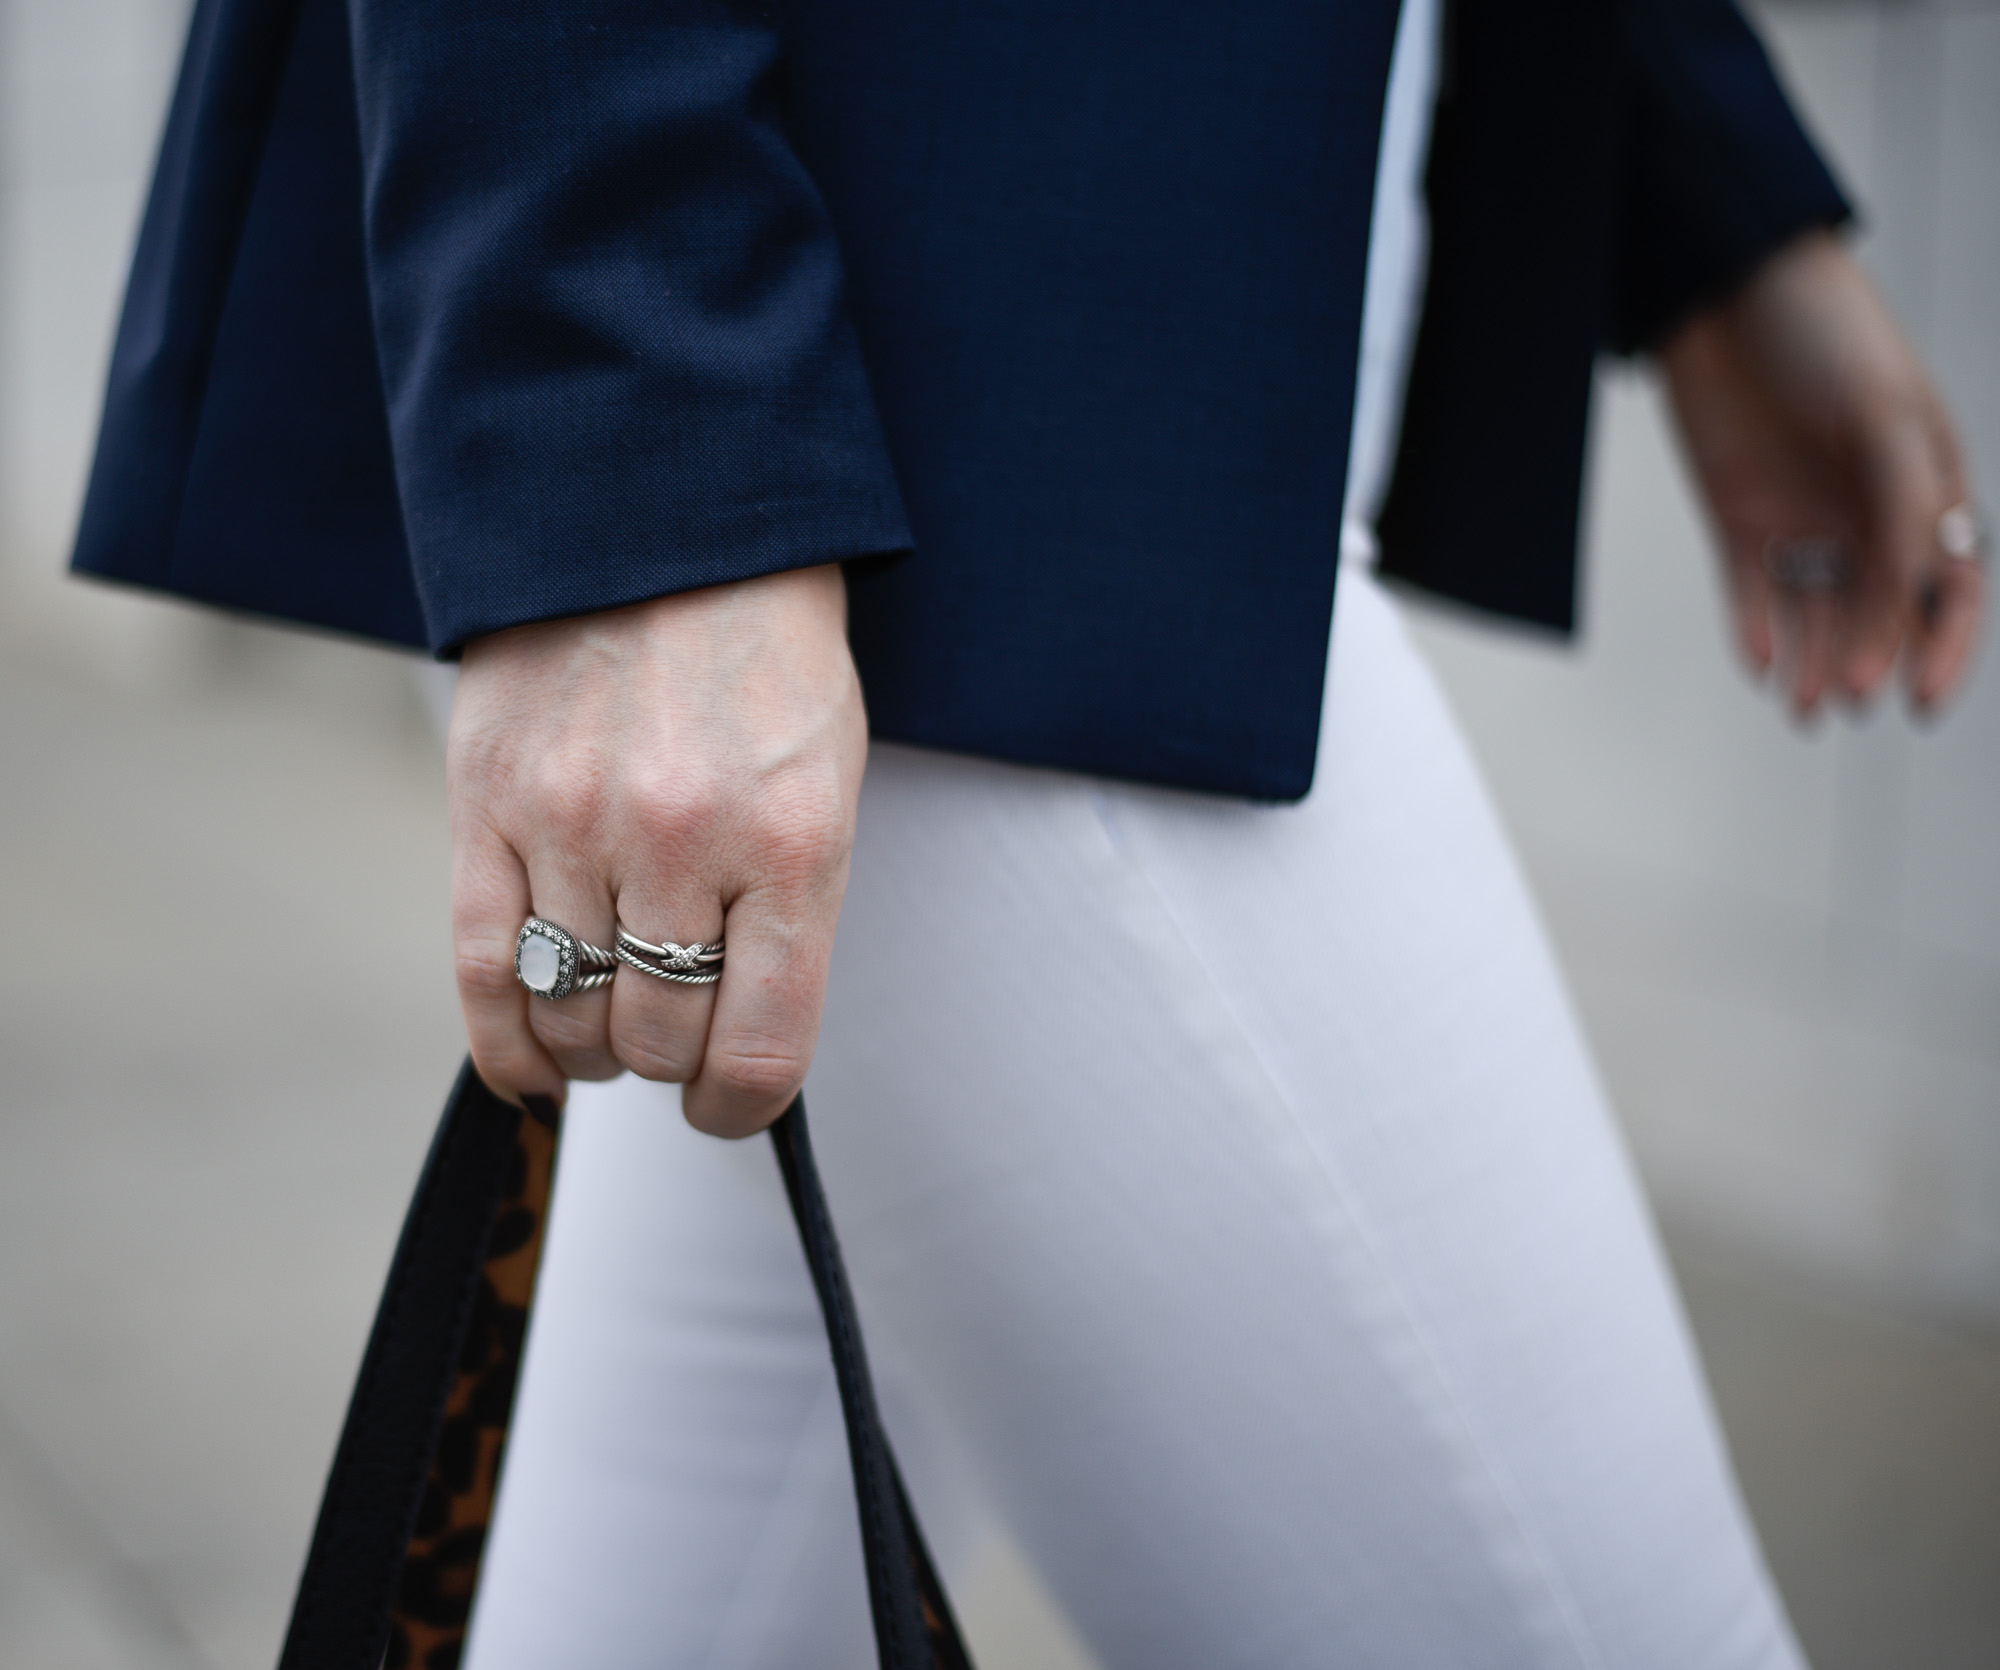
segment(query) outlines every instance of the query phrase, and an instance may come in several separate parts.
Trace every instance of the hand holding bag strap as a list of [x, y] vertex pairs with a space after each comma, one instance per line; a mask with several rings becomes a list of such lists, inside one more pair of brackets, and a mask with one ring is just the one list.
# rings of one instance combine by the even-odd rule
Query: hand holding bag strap
[[[529, 1118], [488, 1091], [466, 1064], [445, 1111], [404, 1226], [334, 1459], [281, 1658], [280, 1670], [440, 1670], [459, 1662], [509, 1421], [555, 1164], [558, 1124], [553, 1105], [535, 1105]], [[828, 1327], [847, 1426], [882, 1670], [971, 1670], [880, 1424], [854, 1309], [808, 1142], [802, 1102], [796, 1100], [771, 1133]]]

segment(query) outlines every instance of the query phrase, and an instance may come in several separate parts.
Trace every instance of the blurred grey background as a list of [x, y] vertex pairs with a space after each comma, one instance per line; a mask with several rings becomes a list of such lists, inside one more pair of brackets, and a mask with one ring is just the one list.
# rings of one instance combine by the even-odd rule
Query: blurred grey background
[[[402, 1204], [459, 1048], [446, 938], [444, 798], [424, 679], [401, 657], [233, 622], [61, 580], [119, 289], [185, 14], [181, 0], [0, 0], [0, 909], [12, 931], [0, 987], [0, 1663], [18, 1670], [259, 1666], [272, 1661], [323, 1469]], [[1605, 375], [1590, 477], [1587, 633], [1567, 649], [1414, 609], [1411, 616], [1473, 739], [1529, 869], [1673, 1250], [1731, 1444], [1783, 1592], [1820, 1668], [2000, 1665], [2000, 677], [1990, 656], [1945, 724], [1920, 728], [1895, 709], [1798, 731], [1731, 664], [1700, 524], [1645, 372]], [[1930, 357], [1965, 428], [1976, 481], [2000, 493], [2000, 2], [1781, 3], [1761, 11], [1794, 90], [1868, 213], [1862, 252]], [[1086, 1662], [1011, 1550], [993, 1547], [963, 1589], [964, 1611], [986, 1670]]]

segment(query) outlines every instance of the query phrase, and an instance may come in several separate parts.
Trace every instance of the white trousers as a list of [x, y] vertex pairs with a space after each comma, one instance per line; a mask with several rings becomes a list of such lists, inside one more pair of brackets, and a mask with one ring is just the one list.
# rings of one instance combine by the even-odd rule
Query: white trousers
[[[880, 746], [871, 763], [822, 1040], [807, 1089], [816, 1143], [899, 1447], [948, 1568], [984, 1513], [1004, 1522], [1109, 1670], [1587, 1666], [1605, 1670], [1786, 1670], [1801, 1663], [1736, 1494], [1658, 1247], [1516, 868], [1442, 701], [1373, 580], [1343, 577], [1317, 783], [1304, 805], [1273, 809]], [[685, 1128], [671, 1090], [633, 1081], [576, 1089], [517, 1421], [471, 1647], [472, 1670], [857, 1670], [873, 1661], [845, 1455], [822, 1331], [767, 1144], [720, 1144]]]

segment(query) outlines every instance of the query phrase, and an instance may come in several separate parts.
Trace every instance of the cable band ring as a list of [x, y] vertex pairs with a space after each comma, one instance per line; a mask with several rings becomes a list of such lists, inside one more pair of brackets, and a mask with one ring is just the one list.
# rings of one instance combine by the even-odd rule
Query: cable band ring
[[656, 945], [632, 934], [621, 926], [617, 928], [615, 954], [621, 962], [651, 976], [673, 983], [691, 986], [712, 986], [720, 980], [725, 953], [724, 942], [677, 944], [672, 941]]

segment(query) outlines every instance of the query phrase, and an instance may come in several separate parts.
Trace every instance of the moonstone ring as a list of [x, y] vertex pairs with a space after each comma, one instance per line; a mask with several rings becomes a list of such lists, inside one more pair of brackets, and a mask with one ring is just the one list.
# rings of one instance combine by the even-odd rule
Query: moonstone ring
[[617, 930], [616, 957], [626, 965], [659, 979], [689, 986], [707, 986], [719, 982], [724, 958], [724, 941], [682, 945], [671, 942], [655, 945], [640, 939], [620, 926]]
[[1986, 532], [1977, 514], [1968, 503], [1960, 503], [1942, 512], [1937, 529], [1937, 544], [1949, 557], [1976, 562], [1984, 561], [1987, 549]]
[[579, 939], [560, 926], [536, 917], [529, 917], [518, 934], [514, 954], [514, 969], [518, 982], [534, 995], [557, 1001], [576, 991], [595, 989], [610, 983], [618, 967], [615, 955]]

